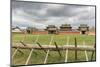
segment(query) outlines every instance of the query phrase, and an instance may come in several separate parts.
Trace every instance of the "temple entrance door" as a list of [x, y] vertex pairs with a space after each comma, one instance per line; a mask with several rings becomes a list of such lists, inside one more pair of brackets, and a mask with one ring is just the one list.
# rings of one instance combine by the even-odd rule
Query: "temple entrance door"
[[49, 31], [49, 34], [55, 34], [56, 31]]
[[27, 33], [30, 34], [32, 32], [29, 30], [27, 30]]
[[82, 34], [86, 34], [86, 31], [81, 31]]

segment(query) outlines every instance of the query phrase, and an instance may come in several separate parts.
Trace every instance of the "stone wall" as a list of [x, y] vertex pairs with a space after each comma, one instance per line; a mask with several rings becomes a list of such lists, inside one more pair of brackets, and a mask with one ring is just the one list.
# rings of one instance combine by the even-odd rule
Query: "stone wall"
[[[58, 35], [59, 34], [80, 34], [80, 31], [59, 31]], [[48, 34], [48, 31], [36, 31], [31, 34]]]
[[43, 34], [48, 34], [48, 31], [35, 31], [31, 34], [40, 34], [38, 35]]
[[80, 32], [78, 31], [60, 31], [59, 34], [80, 34]]

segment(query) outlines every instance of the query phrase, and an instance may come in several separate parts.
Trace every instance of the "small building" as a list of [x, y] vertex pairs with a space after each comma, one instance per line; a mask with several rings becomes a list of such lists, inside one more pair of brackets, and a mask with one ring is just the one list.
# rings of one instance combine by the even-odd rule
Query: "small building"
[[12, 33], [23, 33], [18, 29], [14, 29], [13, 28]]
[[88, 34], [89, 28], [90, 27], [86, 24], [80, 24], [79, 28], [78, 29], [80, 32], [80, 34]]
[[16, 34], [23, 33], [20, 29], [19, 27], [12, 27], [12, 33], [18, 33]]
[[34, 27], [27, 27], [26, 31], [27, 31], [28, 34], [32, 34], [33, 32], [38, 31], [38, 29]]
[[46, 29], [48, 32], [48, 34], [58, 34], [58, 28], [54, 25], [48, 25]]
[[62, 24], [60, 27], [60, 31], [71, 31], [72, 29], [71, 25], [69, 24]]

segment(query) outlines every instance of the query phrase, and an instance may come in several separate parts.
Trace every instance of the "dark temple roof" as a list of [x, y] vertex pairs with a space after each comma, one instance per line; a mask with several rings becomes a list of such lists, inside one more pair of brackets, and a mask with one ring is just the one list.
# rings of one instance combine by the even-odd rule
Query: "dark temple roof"
[[80, 27], [90, 27], [86, 24], [80, 24], [79, 28]]
[[71, 25], [69, 24], [63, 24], [59, 27], [71, 27]]

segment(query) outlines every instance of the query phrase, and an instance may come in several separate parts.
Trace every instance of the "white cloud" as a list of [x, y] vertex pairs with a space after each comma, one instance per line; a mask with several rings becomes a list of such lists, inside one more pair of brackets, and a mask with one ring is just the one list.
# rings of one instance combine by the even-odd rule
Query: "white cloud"
[[45, 4], [46, 8], [51, 9], [58, 9], [64, 7], [64, 5], [56, 4]]
[[77, 26], [82, 23], [85, 23], [89, 25], [90, 26], [96, 25], [95, 24], [95, 7], [89, 6], [82, 6], [68, 5], [52, 4], [34, 3], [20, 2], [16, 2], [12, 4], [12, 23], [13, 25], [26, 26], [34, 26], [38, 28], [44, 28], [48, 25], [53, 24], [57, 26], [61, 26], [59, 25], [64, 24], [66, 23], [71, 24], [76, 27]]

